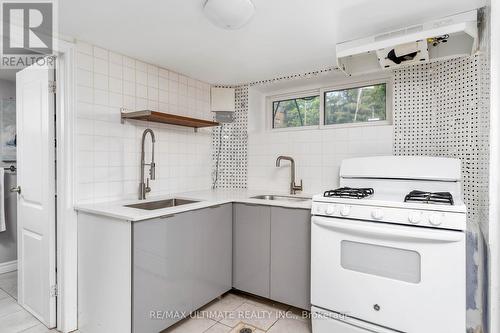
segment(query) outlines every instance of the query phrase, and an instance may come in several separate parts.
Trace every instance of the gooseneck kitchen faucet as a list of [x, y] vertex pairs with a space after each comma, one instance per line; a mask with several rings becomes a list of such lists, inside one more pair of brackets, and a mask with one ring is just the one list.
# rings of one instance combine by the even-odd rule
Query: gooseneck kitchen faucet
[[[141, 172], [139, 194], [139, 200], [146, 199], [146, 193], [148, 193], [152, 190], [149, 186], [149, 180], [155, 180], [155, 169], [154, 154], [155, 136], [153, 131], [148, 128], [143, 132], [141, 146], [141, 161], [140, 170]], [[148, 133], [150, 134], [152, 142], [152, 151], [151, 162], [148, 164], [145, 163], [145, 138]], [[144, 169], [146, 165], [150, 166], [149, 173], [150, 177], [146, 179], [145, 183], [144, 178], [145, 174]]]
[[302, 191], [303, 189], [303, 184], [301, 179], [300, 184], [301, 185], [296, 185], [295, 182], [295, 162], [293, 158], [289, 156], [279, 156], [276, 161], [276, 167], [280, 167], [281, 160], [287, 160], [291, 162], [291, 169], [290, 190], [290, 194], [296, 194], [297, 191]]

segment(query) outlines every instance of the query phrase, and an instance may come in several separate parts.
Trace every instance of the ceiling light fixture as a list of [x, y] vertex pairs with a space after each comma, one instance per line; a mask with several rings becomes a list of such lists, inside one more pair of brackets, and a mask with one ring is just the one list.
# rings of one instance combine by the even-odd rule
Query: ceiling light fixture
[[255, 6], [251, 0], [206, 0], [203, 6], [204, 13], [211, 22], [217, 26], [226, 29], [232, 30], [241, 28], [250, 21], [254, 14], [255, 10]]

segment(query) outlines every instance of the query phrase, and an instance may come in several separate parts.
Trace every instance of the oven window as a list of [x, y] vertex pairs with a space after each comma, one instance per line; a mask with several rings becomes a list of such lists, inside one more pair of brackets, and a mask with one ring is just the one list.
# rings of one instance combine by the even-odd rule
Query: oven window
[[421, 258], [418, 252], [402, 249], [363, 243], [348, 241], [341, 241], [341, 264], [343, 268], [359, 272], [412, 283], [419, 283], [421, 280]]

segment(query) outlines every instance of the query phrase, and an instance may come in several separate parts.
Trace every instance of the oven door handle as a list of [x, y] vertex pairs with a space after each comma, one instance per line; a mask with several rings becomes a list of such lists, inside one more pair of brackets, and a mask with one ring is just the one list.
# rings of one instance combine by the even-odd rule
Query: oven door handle
[[398, 226], [394, 226], [386, 224], [382, 226], [375, 222], [359, 222], [351, 220], [349, 222], [345, 222], [339, 219], [334, 219], [318, 217], [313, 217], [312, 222], [319, 226], [338, 231], [342, 233], [380, 239], [398, 241], [409, 241], [427, 243], [450, 243], [464, 241], [464, 233], [457, 231], [448, 231], [432, 229], [427, 229], [415, 227]]

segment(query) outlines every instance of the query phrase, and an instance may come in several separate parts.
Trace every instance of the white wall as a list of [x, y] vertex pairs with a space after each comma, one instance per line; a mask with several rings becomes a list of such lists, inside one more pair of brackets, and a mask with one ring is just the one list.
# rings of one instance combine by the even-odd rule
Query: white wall
[[[338, 174], [341, 161], [346, 158], [379, 155], [393, 155], [393, 125], [353, 127], [330, 129], [275, 131], [269, 130], [266, 123], [271, 121], [266, 115], [265, 96], [276, 94], [276, 91], [270, 91], [262, 92], [252, 87], [249, 92], [249, 116], [248, 153], [248, 188], [254, 190], [279, 191], [288, 192], [290, 180], [290, 170], [289, 163], [285, 161], [280, 168], [275, 167], [276, 159], [279, 155], [288, 155], [294, 157], [296, 164], [296, 174], [297, 184], [302, 178], [304, 189], [303, 193], [314, 194], [338, 187], [339, 183]], [[310, 89], [312, 81], [308, 79], [308, 85], [303, 87], [294, 87], [295, 91]]]
[[152, 128], [156, 135], [156, 151], [157, 180], [151, 182], [152, 191], [151, 195], [206, 189], [210, 187], [211, 129], [202, 129], [196, 134], [192, 129], [154, 123], [128, 121], [124, 124], [120, 124], [120, 108], [124, 107], [130, 110], [140, 110], [149, 109], [205, 119], [212, 119], [209, 109], [210, 93], [210, 85], [164, 69], [78, 41], [77, 68], [77, 179], [77, 202], [94, 202], [137, 197], [139, 184], [140, 145], [142, 133], [146, 127]]
[[15, 81], [11, 81], [0, 79], [0, 99], [5, 99], [3, 98], [10, 99], [10, 98], [15, 99], [16, 97], [16, 88]]

